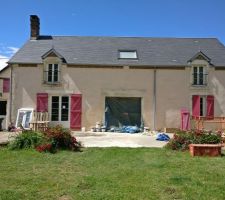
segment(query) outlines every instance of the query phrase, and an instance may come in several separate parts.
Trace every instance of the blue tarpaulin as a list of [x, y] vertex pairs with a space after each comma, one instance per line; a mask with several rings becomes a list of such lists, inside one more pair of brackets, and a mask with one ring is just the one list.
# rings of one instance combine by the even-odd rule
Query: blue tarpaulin
[[123, 126], [120, 128], [111, 128], [110, 131], [113, 132], [128, 133], [132, 133], [130, 134], [135, 133], [139, 133], [140, 131], [140, 129], [136, 126]]
[[167, 134], [163, 133], [159, 133], [157, 136], [156, 140], [161, 141], [169, 141], [170, 139], [170, 138]]

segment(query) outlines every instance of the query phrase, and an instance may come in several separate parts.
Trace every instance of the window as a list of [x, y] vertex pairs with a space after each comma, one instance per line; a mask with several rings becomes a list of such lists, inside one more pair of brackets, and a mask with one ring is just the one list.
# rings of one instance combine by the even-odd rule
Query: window
[[209, 95], [207, 96], [193, 95], [192, 98], [192, 115], [196, 117], [204, 117], [213, 118], [214, 114], [214, 96]]
[[137, 51], [135, 50], [120, 50], [119, 53], [119, 58], [122, 59], [137, 59]]
[[16, 123], [16, 127], [19, 127], [21, 124], [25, 129], [29, 129], [30, 127], [30, 123], [32, 119], [33, 111], [33, 109], [31, 108], [22, 108], [18, 110]]
[[193, 67], [193, 83], [191, 84], [196, 85], [207, 85], [207, 74], [205, 72], [205, 68], [202, 66], [195, 66], [197, 67]]
[[69, 97], [67, 96], [52, 96], [52, 103], [51, 116], [51, 120], [54, 121], [68, 121], [69, 119]]
[[200, 116], [206, 116], [206, 97], [204, 96], [200, 96]]
[[59, 73], [60, 73], [59, 69], [59, 65], [57, 64], [48, 64], [46, 73], [45, 76], [46, 74], [45, 78], [46, 76], [45, 81], [48, 83], [59, 83]]

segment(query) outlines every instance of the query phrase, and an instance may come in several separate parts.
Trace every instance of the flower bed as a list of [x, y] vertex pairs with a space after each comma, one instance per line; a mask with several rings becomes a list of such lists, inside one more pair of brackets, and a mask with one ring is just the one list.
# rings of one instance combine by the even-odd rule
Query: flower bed
[[221, 155], [221, 140], [222, 142], [221, 132], [217, 132], [192, 130], [193, 131], [180, 131], [174, 134], [173, 138], [169, 141], [166, 147], [171, 149], [174, 150], [182, 150], [182, 151], [190, 149], [191, 154], [192, 156], [197, 155], [201, 156], [202, 155], [210, 155], [208, 156], [217, 155]]

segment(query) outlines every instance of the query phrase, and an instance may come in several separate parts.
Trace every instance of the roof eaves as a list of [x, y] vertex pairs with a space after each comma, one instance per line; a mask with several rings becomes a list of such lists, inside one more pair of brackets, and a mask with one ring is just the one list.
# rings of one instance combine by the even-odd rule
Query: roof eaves
[[0, 70], [0, 74], [1, 73], [6, 70], [11, 66], [9, 65], [7, 65], [7, 66]]

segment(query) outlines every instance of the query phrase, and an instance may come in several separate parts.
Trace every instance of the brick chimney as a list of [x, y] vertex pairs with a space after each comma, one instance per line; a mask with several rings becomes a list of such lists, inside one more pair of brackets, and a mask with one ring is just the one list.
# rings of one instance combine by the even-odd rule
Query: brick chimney
[[39, 35], [40, 27], [40, 21], [38, 16], [36, 15], [30, 15], [30, 29], [31, 27], [30, 32], [31, 30], [30, 34], [30, 38], [31, 40], [35, 40], [38, 39]]

